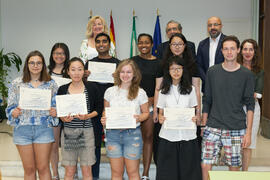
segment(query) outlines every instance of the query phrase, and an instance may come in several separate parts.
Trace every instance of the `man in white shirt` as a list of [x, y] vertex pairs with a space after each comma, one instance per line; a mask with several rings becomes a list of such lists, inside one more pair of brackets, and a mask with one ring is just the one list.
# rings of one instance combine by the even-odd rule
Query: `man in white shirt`
[[225, 36], [222, 32], [222, 26], [223, 26], [220, 18], [218, 17], [213, 16], [208, 19], [207, 24], [207, 29], [210, 37], [208, 37], [200, 42], [198, 48], [197, 54], [197, 58], [196, 58], [202, 82], [202, 92], [204, 92], [205, 80], [205, 76], [208, 69], [210, 67], [216, 64], [222, 63], [224, 60], [224, 58], [221, 51], [221, 43]]

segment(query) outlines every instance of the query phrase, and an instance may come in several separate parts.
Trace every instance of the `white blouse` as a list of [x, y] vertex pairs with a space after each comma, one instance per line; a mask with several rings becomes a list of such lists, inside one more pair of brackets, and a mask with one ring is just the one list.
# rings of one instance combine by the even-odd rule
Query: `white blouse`
[[[119, 88], [118, 86], [114, 86], [107, 89], [104, 95], [104, 99], [110, 103], [110, 107], [129, 107], [134, 106], [135, 108], [135, 112], [137, 115], [141, 114], [141, 111], [140, 106], [148, 102], [148, 98], [145, 91], [144, 90], [140, 88], [138, 94], [138, 95], [135, 99], [131, 100], [130, 100], [127, 98], [128, 94], [128, 90]], [[140, 124], [141, 123], [137, 123], [137, 128]]]
[[[159, 94], [157, 106], [157, 107], [163, 109], [167, 107], [177, 107], [190, 108], [196, 106], [197, 106], [197, 100], [195, 92], [195, 89], [192, 85], [192, 90], [190, 94], [183, 95], [179, 93], [178, 88], [178, 86], [172, 85], [168, 93], [163, 95], [160, 91]], [[179, 130], [169, 129], [165, 129], [163, 124], [159, 134], [160, 137], [172, 142], [180, 141], [185, 140], [191, 140], [196, 138], [197, 137], [196, 133], [196, 129], [183, 129]]]

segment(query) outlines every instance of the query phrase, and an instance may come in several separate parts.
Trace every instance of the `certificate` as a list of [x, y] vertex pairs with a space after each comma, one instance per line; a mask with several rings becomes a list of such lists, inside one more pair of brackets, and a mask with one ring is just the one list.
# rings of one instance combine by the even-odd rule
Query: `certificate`
[[20, 93], [19, 106], [21, 109], [34, 110], [50, 110], [51, 104], [51, 90], [45, 89], [30, 88], [20, 87]]
[[167, 129], [196, 129], [196, 124], [192, 121], [192, 117], [196, 116], [195, 115], [195, 111], [194, 108], [181, 108], [177, 107], [179, 108], [164, 108], [164, 117], [166, 118], [164, 122], [164, 128]]
[[114, 81], [112, 74], [113, 74], [116, 68], [116, 64], [115, 63], [111, 63], [93, 62], [89, 61], [88, 64], [88, 69], [91, 73], [87, 80], [90, 81], [106, 83], [113, 83]]
[[55, 81], [58, 86], [59, 87], [65, 84], [67, 84], [72, 81], [71, 79], [54, 76], [51, 76], [54, 81]]
[[105, 108], [106, 118], [106, 129], [125, 129], [136, 128], [136, 119], [134, 118], [135, 112], [135, 108], [133, 107], [107, 107]]
[[88, 114], [86, 102], [86, 98], [85, 94], [69, 94], [65, 95], [57, 95], [56, 98], [56, 103], [57, 117], [62, 117], [70, 115], [87, 114]]

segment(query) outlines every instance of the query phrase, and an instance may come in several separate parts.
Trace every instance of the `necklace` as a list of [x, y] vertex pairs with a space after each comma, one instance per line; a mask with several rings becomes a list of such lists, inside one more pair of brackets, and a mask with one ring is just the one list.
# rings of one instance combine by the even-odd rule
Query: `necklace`
[[32, 79], [31, 81], [35, 82], [36, 83], [40, 80], [38, 79]]
[[176, 101], [177, 105], [179, 104], [180, 96], [180, 94], [178, 92], [177, 86], [176, 88], [178, 96], [178, 98], [176, 97], [174, 88], [172, 88], [173, 93], [175, 101]]

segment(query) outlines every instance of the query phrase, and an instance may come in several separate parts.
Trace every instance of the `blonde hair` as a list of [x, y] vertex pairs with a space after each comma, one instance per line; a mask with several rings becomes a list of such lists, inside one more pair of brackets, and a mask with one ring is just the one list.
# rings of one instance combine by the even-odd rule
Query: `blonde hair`
[[122, 82], [120, 78], [120, 73], [123, 67], [127, 65], [130, 65], [133, 71], [133, 76], [134, 76], [132, 80], [131, 84], [128, 91], [128, 99], [131, 100], [135, 99], [138, 95], [139, 89], [141, 87], [139, 87], [141, 79], [141, 74], [139, 69], [134, 61], [130, 59], [126, 59], [122, 61], [121, 62], [118, 66], [113, 75], [114, 79], [114, 85], [118, 86], [118, 87], [120, 86]]
[[92, 27], [96, 19], [100, 19], [102, 23], [103, 27], [103, 32], [107, 34], [108, 34], [108, 27], [106, 23], [105, 19], [98, 15], [97, 16], [93, 16], [88, 22], [87, 26], [86, 35], [87, 38], [93, 37], [93, 34]]

